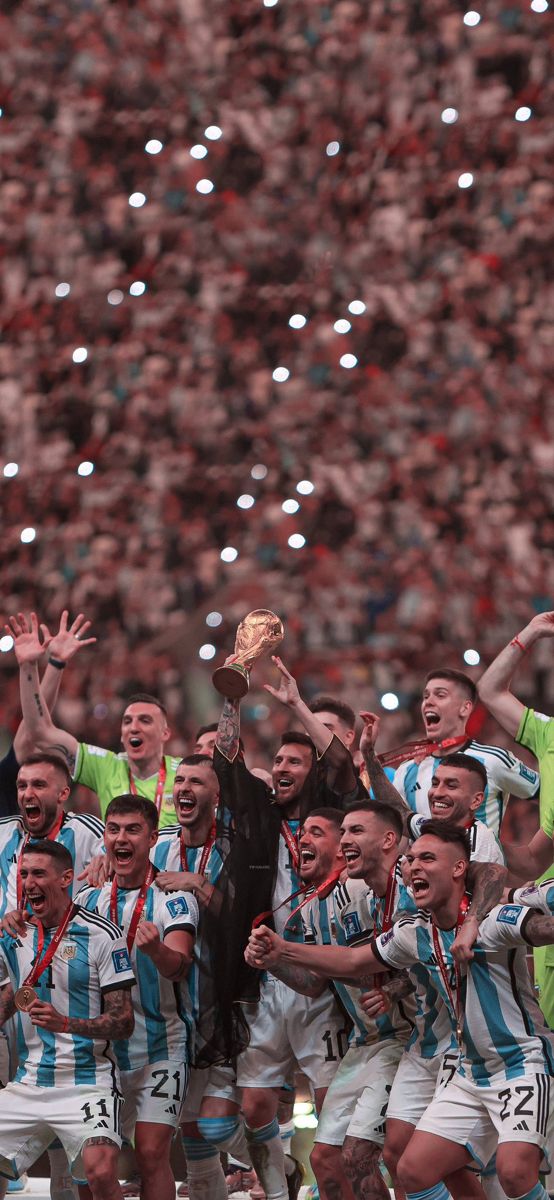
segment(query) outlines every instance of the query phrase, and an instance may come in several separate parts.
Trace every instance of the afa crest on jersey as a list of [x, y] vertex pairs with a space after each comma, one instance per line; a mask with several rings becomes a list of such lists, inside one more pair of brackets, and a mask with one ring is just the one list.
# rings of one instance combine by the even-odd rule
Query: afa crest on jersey
[[122, 973], [131, 970], [131, 965], [128, 952], [126, 949], [119, 949], [112, 952], [112, 959], [116, 973]]
[[176, 897], [166, 902], [166, 906], [172, 917], [176, 918], [177, 917], [188, 913], [189, 909], [188, 905], [184, 897]]
[[517, 922], [522, 910], [520, 905], [504, 905], [499, 911], [497, 917], [497, 921], [515, 925]]
[[57, 952], [58, 957], [65, 961], [71, 961], [76, 957], [77, 951], [77, 947], [76, 943], [70, 940], [62, 942]]
[[360, 920], [358, 914], [354, 912], [343, 914], [342, 920], [346, 938], [348, 940], [354, 937], [361, 932]]

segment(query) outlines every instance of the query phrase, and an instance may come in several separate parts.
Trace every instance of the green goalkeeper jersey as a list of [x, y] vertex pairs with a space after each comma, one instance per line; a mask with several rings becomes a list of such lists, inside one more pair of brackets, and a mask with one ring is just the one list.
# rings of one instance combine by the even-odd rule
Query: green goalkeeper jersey
[[[135, 790], [137, 794], [156, 802], [158, 788], [159, 772], [145, 779], [132, 776], [133, 785], [132, 789], [128, 759], [125, 753], [117, 754], [112, 751], [80, 742], [74, 777], [75, 781], [88, 787], [97, 793], [103, 820], [109, 802], [116, 796]], [[166, 776], [160, 801], [159, 814], [159, 829], [174, 824], [176, 820], [173, 796], [175, 774], [180, 761], [180, 757], [164, 756]]]

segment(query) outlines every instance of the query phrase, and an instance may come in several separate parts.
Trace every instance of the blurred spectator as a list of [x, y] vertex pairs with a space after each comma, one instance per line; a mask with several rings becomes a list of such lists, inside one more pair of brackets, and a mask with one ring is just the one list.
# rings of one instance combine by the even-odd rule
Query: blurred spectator
[[[2, 479], [5, 613], [33, 608], [51, 622], [65, 605], [90, 616], [100, 644], [65, 679], [57, 715], [79, 738], [116, 745], [122, 698], [137, 689], [160, 692], [173, 715], [174, 748], [182, 748], [198, 723], [218, 713], [209, 678], [214, 664], [198, 658], [203, 642], [229, 653], [238, 621], [251, 607], [272, 606], [286, 622], [283, 655], [309, 694], [322, 690], [343, 694], [354, 707], [375, 707], [383, 691], [397, 693], [401, 706], [385, 720], [385, 741], [395, 745], [418, 729], [417, 698], [425, 670], [442, 663], [462, 667], [464, 650], [476, 647], [485, 664], [534, 610], [554, 606], [553, 512], [554, 417], [547, 390], [554, 338], [554, 297], [549, 246], [554, 228], [554, 75], [549, 64], [549, 17], [519, 0], [490, 0], [477, 27], [463, 24], [464, 5], [440, 0], [345, 0], [329, 5], [300, 0], [264, 7], [261, 0], [175, 0], [38, 2], [4, 8], [2, 66], [4, 173], [0, 188], [1, 286], [0, 413], [3, 459], [20, 470]], [[279, 719], [255, 689], [246, 705], [246, 737], [260, 766]], [[552, 712], [554, 685], [539, 651], [529, 666], [527, 698]], [[4, 655], [0, 721], [13, 730], [19, 709], [14, 658]], [[224, 616], [215, 629], [204, 622], [211, 610]], [[238, 549], [236, 562], [220, 560], [226, 546]], [[279, 365], [291, 371], [285, 383], [271, 377]], [[307, 538], [300, 550], [287, 544], [294, 532]], [[158, 154], [144, 152], [150, 138], [164, 143]], [[293, 313], [308, 318], [303, 329], [289, 326]], [[136, 191], [147, 196], [142, 208], [128, 205]], [[282, 511], [287, 498], [301, 503], [296, 514]], [[94, 473], [79, 477], [77, 465], [94, 462]], [[37, 529], [34, 542], [20, 542], [25, 527]], [[297, 493], [300, 479], [314, 483], [311, 494]], [[216, 185], [210, 194], [195, 189], [203, 178]], [[344, 353], [358, 360], [352, 370], [339, 365]], [[245, 492], [255, 499], [250, 509], [236, 506]], [[78, 346], [89, 351], [84, 363], [71, 359]], [[472, 187], [457, 186], [462, 173], [473, 174]], [[356, 299], [366, 306], [357, 316], [347, 308]], [[214, 141], [204, 131], [215, 124], [223, 131]], [[269, 670], [257, 667], [254, 688]]]

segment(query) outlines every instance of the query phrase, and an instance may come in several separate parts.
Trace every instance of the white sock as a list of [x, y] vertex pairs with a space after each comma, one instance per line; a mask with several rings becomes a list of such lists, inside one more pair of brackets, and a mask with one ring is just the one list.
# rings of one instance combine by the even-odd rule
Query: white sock
[[288, 1200], [289, 1195], [285, 1169], [285, 1160], [279, 1132], [278, 1123], [276, 1119], [269, 1124], [259, 1129], [252, 1129], [246, 1126], [246, 1135], [249, 1146], [253, 1166], [265, 1191], [267, 1200]]
[[48, 1149], [48, 1154], [50, 1165], [50, 1192], [51, 1200], [78, 1200], [78, 1194], [77, 1185], [73, 1183], [66, 1153], [62, 1146], [55, 1146]]
[[295, 1127], [294, 1122], [292, 1119], [284, 1123], [280, 1123], [279, 1126], [280, 1136], [283, 1149], [285, 1155], [292, 1156], [291, 1145], [293, 1136], [295, 1132]]
[[187, 1160], [187, 1181], [190, 1200], [228, 1200], [228, 1192], [225, 1177], [219, 1155], [196, 1160]]

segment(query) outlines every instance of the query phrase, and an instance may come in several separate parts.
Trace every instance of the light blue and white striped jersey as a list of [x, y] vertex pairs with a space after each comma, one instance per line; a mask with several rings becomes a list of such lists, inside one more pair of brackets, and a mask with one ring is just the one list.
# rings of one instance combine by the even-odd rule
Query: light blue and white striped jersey
[[[523, 798], [530, 798], [537, 794], [539, 786], [539, 776], [537, 772], [520, 761], [510, 752], [502, 748], [481, 744], [473, 739], [459, 749], [481, 761], [486, 768], [488, 781], [483, 803], [474, 816], [498, 834], [507, 801], [510, 794]], [[393, 784], [412, 810], [430, 816], [428, 794], [432, 778], [441, 759], [430, 755], [419, 762], [410, 760], [401, 764], [395, 772]]]
[[[531, 911], [515, 903], [495, 907], [481, 924], [474, 948], [474, 957], [462, 979], [461, 1006], [463, 1013], [462, 1050], [458, 1071], [478, 1086], [491, 1086], [492, 1081], [512, 1079], [530, 1071], [554, 1074], [554, 1044], [535, 999], [527, 968], [525, 948], [525, 925]], [[419, 963], [428, 973], [434, 986], [450, 1009], [450, 1000], [439, 969], [434, 950], [431, 914], [421, 911], [417, 916], [403, 918], [374, 943], [375, 955], [387, 966], [400, 968]], [[456, 978], [451, 951], [456, 932], [452, 930], [437, 930], [443, 959], [448, 971], [451, 989], [455, 994]]]
[[[272, 899], [272, 907], [277, 908], [302, 886], [302, 881], [296, 869], [285, 839], [281, 831], [279, 838], [278, 861]], [[302, 925], [300, 920], [293, 921], [285, 931], [285, 926], [293, 911], [298, 905], [300, 897], [285, 905], [274, 914], [274, 926], [277, 933], [290, 941], [302, 941]], [[296, 818], [288, 821], [292, 836], [297, 837], [300, 822]]]
[[[357, 915], [360, 927], [359, 934], [351, 942], [369, 941], [374, 934], [374, 925], [369, 913], [369, 886], [362, 880], [348, 880], [336, 884], [331, 894], [325, 899], [314, 898], [304, 909], [304, 939], [307, 944], [327, 945], [332, 944], [345, 945], [349, 944], [342, 921], [342, 915], [347, 909], [352, 925], [353, 913]], [[367, 989], [348, 986], [340, 981], [333, 981], [334, 988], [344, 1008], [352, 1020], [353, 1028], [350, 1041], [359, 1046], [372, 1044], [393, 1038], [405, 1043], [413, 1030], [413, 996], [392, 1005], [388, 1011], [374, 1019], [367, 1016], [360, 1004], [360, 997]]]
[[[214, 1001], [210, 976], [210, 952], [203, 934], [202, 908], [199, 904], [199, 922], [194, 948], [194, 959], [188, 974], [187, 981], [190, 1003], [190, 1009], [194, 1022], [198, 1022], [200, 1008], [213, 1007]], [[180, 839], [180, 826], [176, 824], [163, 830], [150, 854], [151, 861], [158, 870], [181, 872]], [[216, 884], [223, 867], [229, 843], [218, 837], [211, 848], [204, 870], [204, 875], [212, 885]], [[204, 846], [187, 847], [187, 869], [194, 873], [199, 872]], [[200, 1048], [197, 1041], [196, 1052]]]
[[[102, 1014], [104, 995], [113, 990], [132, 987], [135, 981], [125, 941], [120, 930], [108, 920], [78, 907], [49, 965], [33, 986], [40, 1000], [52, 1004], [59, 1012], [72, 1018], [90, 1020]], [[119, 1079], [113, 1047], [103, 1039], [92, 1039], [69, 1033], [55, 1033], [33, 1025], [27, 1013], [16, 1011], [14, 1019], [17, 1042], [18, 1069], [14, 1080], [48, 1088], [87, 1084], [116, 1088]], [[0, 974], [4, 979], [8, 973], [14, 990], [21, 986], [31, 971], [38, 949], [38, 926], [28, 923], [26, 938], [13, 938], [5, 933], [0, 942]], [[55, 930], [45, 930], [44, 950], [48, 948]]]
[[[443, 1053], [451, 1047], [453, 1030], [449, 1014], [445, 1009], [440, 996], [430, 983], [429, 976], [416, 963], [410, 974], [416, 988], [415, 997], [415, 1011], [411, 1011], [413, 1022], [412, 1032], [406, 1044], [406, 1049], [427, 1059]], [[404, 883], [401, 866], [402, 858], [396, 863], [395, 876], [397, 891], [393, 922], [400, 920], [404, 915], [417, 913], [417, 909], [411, 893]], [[367, 898], [370, 915], [376, 930], [382, 929], [385, 907], [385, 897], [378, 897], [372, 891]]]
[[[162, 976], [149, 956], [139, 950], [135, 942], [131, 951], [131, 961], [138, 985], [133, 992], [135, 1027], [132, 1038], [113, 1042], [119, 1067], [123, 1071], [135, 1070], [148, 1064], [169, 1059], [188, 1061], [191, 1024], [191, 1008], [186, 981], [177, 984]], [[196, 900], [190, 893], [178, 892], [167, 895], [154, 886], [149, 886], [141, 919], [155, 924], [162, 940], [171, 932], [176, 930], [188, 932], [195, 936], [198, 923], [198, 908]], [[109, 916], [110, 910], [111, 882], [99, 889], [86, 888], [78, 895], [79, 903], [103, 916]], [[140, 889], [118, 889], [117, 921], [126, 937]]]
[[[77, 880], [78, 876], [89, 863], [94, 856], [102, 852], [104, 845], [104, 824], [97, 818], [88, 814], [76, 814], [70, 813], [65, 815], [59, 832], [54, 840], [64, 845], [70, 852], [74, 866], [73, 894], [77, 892], [81, 885]], [[21, 849], [26, 837], [26, 831], [21, 816], [0, 819], [0, 916], [17, 907], [17, 864]], [[31, 838], [30, 845], [37, 839]]]
[[[492, 829], [479, 820], [474, 820], [468, 831], [470, 842], [470, 856], [473, 861], [482, 862], [491, 862], [505, 865], [505, 856], [501, 845]], [[417, 813], [409, 817], [407, 826], [409, 836], [413, 841], [424, 833], [424, 824], [430, 817]]]
[[[150, 858], [157, 870], [162, 871], [176, 871], [187, 870], [193, 873], [199, 872], [204, 846], [192, 847], [187, 847], [187, 867], [181, 869], [180, 846], [180, 826], [176, 824], [165, 828], [160, 833], [158, 839], [151, 851]], [[207, 863], [203, 873], [211, 884], [215, 884], [219, 877], [226, 855], [226, 847], [222, 844], [221, 839], [217, 838], [211, 848]]]

